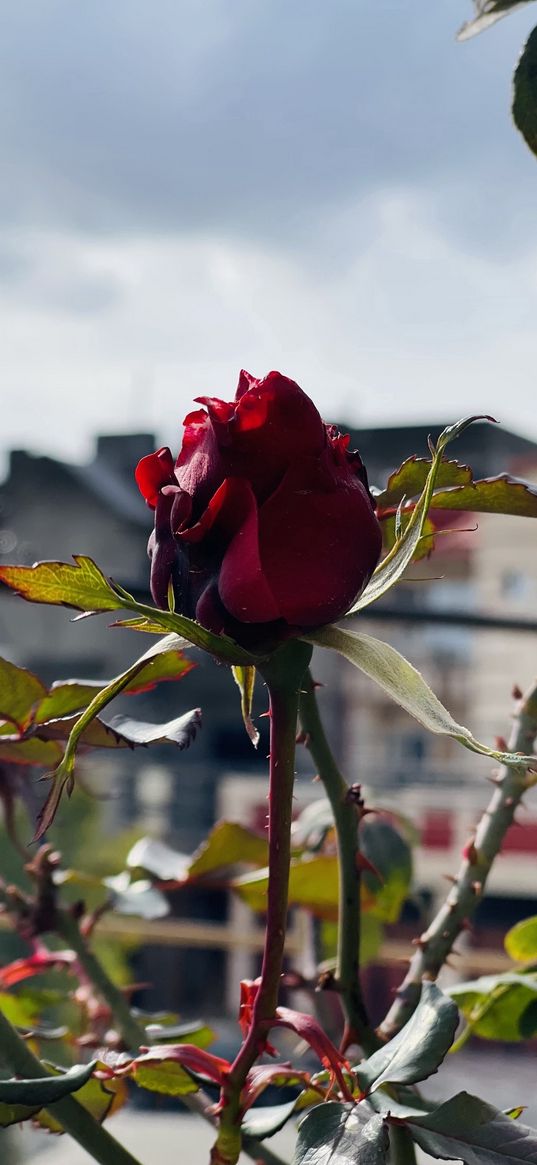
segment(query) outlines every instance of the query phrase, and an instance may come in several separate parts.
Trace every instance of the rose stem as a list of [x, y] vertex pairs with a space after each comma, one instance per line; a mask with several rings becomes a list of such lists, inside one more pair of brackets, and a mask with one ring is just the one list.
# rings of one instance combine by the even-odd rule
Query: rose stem
[[[422, 980], [436, 978], [448, 956], [456, 939], [482, 899], [487, 878], [493, 863], [500, 851], [507, 831], [513, 822], [515, 812], [525, 791], [535, 782], [535, 776], [524, 767], [502, 767], [494, 780], [496, 787], [492, 797], [478, 824], [475, 835], [469, 841], [463, 852], [463, 859], [449, 894], [428, 928], [421, 936], [405, 976], [394, 1001], [378, 1031], [384, 1040], [393, 1037], [410, 1018], [419, 1000]], [[537, 683], [519, 700], [508, 747], [508, 751], [531, 753], [537, 733]]]
[[[49, 1105], [45, 1108], [61, 1125], [88, 1153], [100, 1165], [139, 1165], [137, 1159], [108, 1133], [71, 1094]], [[18, 1077], [29, 1079], [47, 1078], [49, 1074], [41, 1063], [2, 1012], [0, 1010], [0, 1052], [12, 1072]]]
[[329, 800], [334, 817], [338, 848], [339, 894], [338, 939], [336, 973], [336, 986], [340, 992], [346, 1019], [341, 1048], [343, 1052], [352, 1043], [358, 1043], [368, 1055], [380, 1044], [369, 1024], [361, 989], [359, 964], [360, 924], [361, 917], [359, 847], [359, 808], [352, 803], [351, 791], [336, 762], [326, 738], [317, 703], [314, 681], [309, 671], [300, 695], [299, 715], [307, 746], [313, 759]]
[[241, 1149], [240, 1116], [240, 1097], [248, 1072], [263, 1049], [267, 1032], [276, 1010], [281, 977], [286, 932], [294, 769], [299, 692], [305, 672], [311, 657], [311, 647], [303, 643], [293, 641], [280, 648], [260, 670], [269, 691], [270, 712], [269, 837], [269, 876], [265, 941], [260, 982], [254, 1005], [251, 1026], [230, 1071], [226, 1084], [222, 1091], [222, 1108], [219, 1133], [211, 1155], [211, 1165], [235, 1165]]

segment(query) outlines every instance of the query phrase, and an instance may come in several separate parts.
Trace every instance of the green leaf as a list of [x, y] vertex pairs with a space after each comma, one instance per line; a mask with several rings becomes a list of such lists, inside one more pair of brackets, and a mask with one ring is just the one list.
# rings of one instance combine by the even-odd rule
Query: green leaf
[[537, 27], [531, 33], [525, 45], [517, 66], [514, 77], [513, 114], [515, 123], [531, 151], [537, 156]]
[[177, 1063], [173, 1061], [168, 1061], [139, 1064], [135, 1062], [132, 1074], [132, 1078], [140, 1087], [150, 1091], [172, 1096], [181, 1096], [198, 1091], [199, 1086], [185, 1070]]
[[75, 565], [61, 562], [40, 562], [31, 567], [0, 566], [0, 580], [22, 597], [33, 602], [67, 606], [88, 613], [129, 609], [153, 627], [157, 625], [227, 662], [234, 664], [254, 664], [258, 659], [224, 635], [215, 635], [187, 617], [139, 603], [127, 591], [107, 578], [91, 558], [80, 555], [73, 555]]
[[473, 981], [454, 984], [448, 991], [467, 1020], [470, 1032], [482, 1038], [512, 1042], [528, 1038], [535, 1032], [535, 1006], [537, 1002], [537, 977], [510, 970], [504, 974], [483, 976]]
[[506, 1115], [484, 1101], [465, 1092], [461, 1092], [436, 1109], [431, 1113], [414, 1117], [406, 1123], [412, 1134], [413, 1138], [424, 1151], [437, 1158], [464, 1161], [466, 1165], [535, 1165], [537, 1161], [537, 1133]]
[[527, 962], [537, 958], [537, 914], [521, 921], [513, 926], [506, 934], [504, 943], [507, 954], [515, 961], [522, 962]]
[[371, 1116], [368, 1107], [360, 1105], [352, 1106], [331, 1102], [327, 1102], [313, 1108], [300, 1122], [293, 1165], [382, 1165], [387, 1159], [389, 1140], [385, 1119], [380, 1115]]
[[0, 1102], [12, 1105], [24, 1105], [41, 1107], [52, 1103], [80, 1089], [91, 1076], [97, 1064], [93, 1062], [87, 1065], [78, 1065], [70, 1069], [62, 1075], [30, 1079], [0, 1080]]
[[0, 1128], [5, 1128], [11, 1125], [21, 1123], [34, 1117], [39, 1111], [39, 1106], [14, 1105], [5, 1103], [0, 1103]]
[[[128, 1098], [128, 1087], [126, 1081], [119, 1078], [104, 1081], [91, 1077], [78, 1092], [76, 1098], [78, 1103], [89, 1112], [98, 1123], [102, 1123], [120, 1109], [126, 1102]], [[52, 1112], [42, 1108], [34, 1123], [54, 1134], [59, 1135], [63, 1133], [63, 1127], [55, 1118]]]
[[[377, 870], [378, 875], [365, 871], [362, 880], [361, 896], [363, 910], [386, 922], [392, 922], [398, 918], [403, 901], [407, 897], [411, 871], [409, 851], [406, 843], [388, 822], [366, 821], [361, 824], [361, 853]], [[324, 920], [336, 920], [338, 912], [339, 884], [338, 860], [336, 854], [306, 854], [291, 861], [289, 883], [289, 904], [305, 908]], [[254, 911], [263, 913], [266, 909], [268, 882], [268, 869], [266, 868], [234, 878], [231, 884], [234, 891]]]
[[8, 565], [0, 567], [0, 580], [28, 601], [65, 606], [84, 611], [110, 611], [124, 608], [124, 603], [111, 583], [92, 559], [82, 555], [73, 555], [74, 565], [56, 561], [39, 562], [30, 567]]
[[221, 821], [212, 829], [207, 838], [194, 853], [189, 866], [188, 875], [190, 879], [199, 878], [214, 871], [226, 868], [240, 862], [260, 866], [268, 861], [268, 843], [266, 839], [248, 828], [236, 822]]
[[534, 518], [537, 518], [537, 489], [529, 484], [515, 479], [506, 474], [494, 477], [472, 481], [469, 485], [434, 492], [430, 509], [445, 509], [478, 513], [484, 512]]
[[434, 1074], [445, 1057], [453, 1041], [459, 1018], [457, 1006], [431, 982], [424, 982], [419, 1003], [411, 1018], [396, 1036], [354, 1069], [362, 1089], [370, 1093], [384, 1084], [414, 1084]]
[[364, 868], [362, 875], [362, 909], [385, 923], [393, 923], [397, 921], [409, 892], [412, 876], [412, 861], [410, 848], [406, 840], [390, 821], [376, 814], [362, 820], [360, 827], [360, 851], [364, 858], [373, 866], [376, 873]]
[[130, 850], [126, 859], [127, 869], [144, 871], [160, 881], [186, 882], [188, 875], [188, 869], [191, 861], [190, 856], [176, 852], [164, 843], [150, 837], [143, 837], [138, 840]]
[[42, 699], [46, 692], [46, 688], [38, 677], [26, 668], [19, 667], [5, 659], [0, 657], [0, 720], [7, 720], [22, 732], [32, 717], [32, 711], [35, 704]]
[[448, 444], [462, 434], [474, 420], [483, 419], [491, 420], [494, 418], [470, 417], [444, 429], [437, 441], [423, 490], [419, 499], [413, 508], [408, 521], [396, 543], [377, 567], [370, 581], [360, 597], [347, 614], [352, 614], [366, 607], [386, 593], [401, 577], [413, 559], [420, 545], [432, 497], [442, 465], [444, 451]]
[[199, 1021], [180, 1024], [177, 1020], [177, 1016], [166, 1016], [161, 1013], [147, 1014], [134, 1009], [134, 1016], [144, 1024], [148, 1039], [153, 1044], [164, 1044], [171, 1041], [175, 1044], [183, 1042], [188, 1043], [198, 1048], [205, 1049], [215, 1042], [216, 1036], [213, 1030]]
[[471, 751], [489, 757], [505, 765], [516, 767], [527, 767], [536, 763], [533, 757], [491, 749], [476, 740], [469, 729], [457, 723], [433, 692], [422, 676], [413, 665], [388, 644], [373, 637], [337, 626], [329, 626], [303, 638], [308, 642], [337, 651], [377, 683], [391, 698], [408, 712], [424, 727], [433, 733], [452, 737]]
[[127, 871], [120, 874], [105, 878], [104, 883], [111, 893], [112, 907], [116, 913], [128, 916], [136, 916], [149, 920], [165, 917], [171, 911], [167, 900], [160, 890], [154, 888], [148, 880], [136, 880], [131, 882]]
[[271, 1136], [283, 1128], [295, 1110], [296, 1098], [291, 1101], [276, 1105], [256, 1107], [249, 1109], [244, 1116], [241, 1127], [244, 1135], [260, 1140]]
[[[114, 681], [84, 680], [71, 679], [55, 682], [36, 708], [33, 723], [39, 724], [65, 717], [81, 711], [86, 708], [96, 695]], [[181, 650], [176, 649], [165, 651], [153, 658], [128, 682], [123, 690], [123, 694], [134, 695], [154, 689], [159, 682], [179, 680], [189, 673], [196, 665], [187, 659]]]
[[34, 840], [39, 840], [50, 826], [55, 816], [63, 792], [66, 787], [71, 793], [74, 783], [74, 769], [77, 746], [87, 727], [111, 700], [124, 690], [126, 686], [140, 674], [149, 662], [159, 655], [178, 648], [177, 635], [168, 635], [154, 645], [129, 668], [97, 693], [71, 730], [62, 761], [51, 776], [52, 786], [46, 801], [39, 815]]
[[[431, 460], [412, 455], [396, 470], [390, 474], [384, 489], [375, 495], [375, 505], [379, 511], [398, 506], [401, 501], [407, 501], [421, 494], [426, 485], [431, 468]], [[471, 468], [454, 460], [441, 460], [435, 482], [435, 489], [469, 484], [472, 480]]]
[[237, 665], [232, 667], [232, 671], [233, 677], [239, 688], [241, 696], [241, 710], [244, 724], [248, 735], [254, 746], [257, 747], [259, 740], [259, 733], [253, 723], [251, 714], [256, 674], [256, 670], [254, 666]]
[[463, 24], [457, 35], [458, 41], [464, 41], [484, 31], [505, 16], [525, 6], [530, 0], [474, 0], [476, 15], [474, 19]]
[[62, 746], [54, 740], [42, 740], [36, 737], [21, 739], [10, 738], [4, 739], [0, 735], [0, 760], [21, 765], [34, 765], [49, 769], [60, 762], [63, 754]]

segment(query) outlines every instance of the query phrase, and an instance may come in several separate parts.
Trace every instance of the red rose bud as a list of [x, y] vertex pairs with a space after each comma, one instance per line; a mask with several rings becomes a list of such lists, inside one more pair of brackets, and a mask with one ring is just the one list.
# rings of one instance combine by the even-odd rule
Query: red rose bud
[[195, 618], [207, 628], [240, 638], [245, 624], [254, 625], [258, 637], [317, 627], [342, 617], [363, 590], [379, 560], [382, 537], [368, 489], [366, 472], [358, 453], [349, 451], [349, 438], [324, 423], [312, 402], [294, 382], [274, 371], [259, 381], [242, 371], [234, 403], [206, 397], [197, 399], [204, 406], [186, 416], [182, 448], [175, 464], [168, 448], [141, 459], [135, 476], [143, 497], [155, 511], [155, 527], [149, 542], [152, 594], [156, 605], [167, 609], [169, 585], [173, 585], [176, 610]]

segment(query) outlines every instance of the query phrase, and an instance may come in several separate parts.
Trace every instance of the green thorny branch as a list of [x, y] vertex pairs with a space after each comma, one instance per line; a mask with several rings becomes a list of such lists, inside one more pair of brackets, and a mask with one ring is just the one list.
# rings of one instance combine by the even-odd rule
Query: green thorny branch
[[[406, 975], [397, 992], [395, 1000], [379, 1028], [379, 1034], [386, 1040], [392, 1038], [410, 1018], [419, 1000], [423, 980], [436, 978], [448, 957], [457, 937], [466, 926], [482, 898], [487, 878], [494, 861], [500, 852], [506, 834], [514, 819], [516, 810], [524, 794], [536, 781], [535, 774], [525, 766], [515, 767], [502, 766], [493, 779], [496, 786], [492, 797], [463, 853], [463, 860], [445, 901], [429, 926], [420, 937]], [[537, 681], [523, 697], [516, 689], [514, 695], [518, 702], [508, 747], [510, 751], [531, 754], [537, 734]]]
[[309, 672], [300, 696], [299, 713], [305, 743], [311, 753], [330, 803], [334, 817], [338, 849], [339, 893], [338, 941], [335, 986], [340, 993], [345, 1015], [345, 1029], [342, 1042], [343, 1051], [352, 1043], [358, 1043], [368, 1055], [380, 1044], [369, 1024], [361, 989], [359, 961], [361, 904], [360, 899], [361, 880], [360, 873], [359, 827], [363, 807], [358, 786], [349, 786], [336, 763], [325, 734], [318, 707], [313, 678]]

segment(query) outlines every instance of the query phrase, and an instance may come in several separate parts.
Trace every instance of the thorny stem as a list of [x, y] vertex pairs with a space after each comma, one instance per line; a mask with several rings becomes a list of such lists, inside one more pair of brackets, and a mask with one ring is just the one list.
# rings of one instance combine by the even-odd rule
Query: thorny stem
[[[45, 1108], [61, 1125], [88, 1153], [100, 1165], [140, 1165], [136, 1158], [107, 1132], [73, 1096], [66, 1096]], [[0, 1010], [0, 1053], [11, 1071], [17, 1076], [28, 1079], [46, 1078], [50, 1075], [2, 1012]]]
[[299, 714], [306, 745], [311, 753], [334, 814], [338, 848], [339, 896], [338, 939], [336, 973], [336, 986], [340, 992], [346, 1019], [342, 1043], [342, 1052], [352, 1043], [360, 1044], [367, 1055], [380, 1045], [369, 1024], [360, 981], [360, 917], [361, 913], [360, 892], [359, 805], [353, 804], [353, 793], [337, 765], [325, 734], [315, 693], [315, 683], [309, 671], [300, 695]]
[[260, 671], [267, 684], [270, 701], [269, 858], [269, 877], [265, 942], [261, 975], [250, 1028], [230, 1071], [221, 1099], [222, 1108], [219, 1133], [211, 1154], [211, 1165], [235, 1165], [241, 1149], [241, 1094], [248, 1072], [264, 1048], [268, 1029], [277, 1007], [283, 960], [287, 914], [295, 750], [299, 690], [311, 656], [311, 647], [294, 640], [278, 650]]
[[[448, 896], [430, 925], [419, 939], [416, 951], [394, 1001], [379, 1029], [379, 1034], [386, 1040], [392, 1038], [404, 1025], [412, 1015], [418, 1003], [423, 979], [435, 979], [448, 956], [456, 939], [466, 925], [482, 898], [486, 881], [492, 865], [500, 851], [507, 831], [513, 822], [515, 812], [524, 793], [532, 782], [525, 767], [510, 767], [502, 766], [497, 776], [494, 794], [480, 820], [474, 837], [470, 839], [463, 853], [463, 860]], [[537, 682], [528, 691], [518, 704], [508, 749], [514, 752], [531, 753], [537, 733]]]

